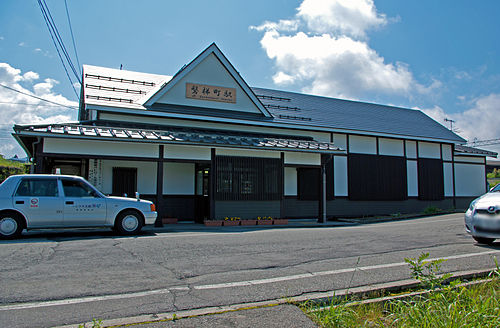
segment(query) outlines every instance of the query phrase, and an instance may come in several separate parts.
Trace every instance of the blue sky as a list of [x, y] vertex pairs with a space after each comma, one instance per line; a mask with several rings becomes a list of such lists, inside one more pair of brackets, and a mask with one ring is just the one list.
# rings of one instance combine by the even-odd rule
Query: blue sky
[[[495, 0], [470, 1], [432, 0], [411, 1], [389, 0], [373, 1], [369, 0], [235, 1], [226, 0], [200, 1], [67, 0], [80, 64], [87, 64], [145, 72], [171, 75], [191, 60], [212, 42], [216, 43], [250, 85], [420, 109], [448, 127], [443, 118], [455, 119], [454, 130], [468, 140], [500, 138], [500, 22], [498, 18], [500, 2]], [[21, 91], [71, 106], [77, 105], [77, 98], [64, 71], [46, 27], [37, 1], [3, 0], [0, 5], [0, 83]], [[48, 107], [45, 103], [0, 87], [0, 154], [25, 156], [9, 135], [14, 124], [76, 120], [76, 110], [60, 107]], [[75, 65], [76, 63], [63, 0], [46, 0], [55, 21]], [[500, 152], [500, 145], [482, 147]]]

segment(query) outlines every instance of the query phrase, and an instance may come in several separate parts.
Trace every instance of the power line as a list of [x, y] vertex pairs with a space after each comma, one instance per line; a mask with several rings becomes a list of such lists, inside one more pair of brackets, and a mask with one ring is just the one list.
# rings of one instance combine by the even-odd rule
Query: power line
[[52, 29], [55, 33], [54, 34], [59, 45], [73, 73], [78, 81], [82, 80], [81, 79], [78, 70], [75, 68], [70, 56], [66, 48], [63, 40], [59, 32], [48, 6], [45, 1], [46, 0], [41, 0], [45, 6], [46, 13], [48, 14], [49, 22], [51, 25]]
[[[48, 105], [38, 104], [22, 103], [10, 102], [6, 102], [0, 101], [0, 104], [18, 105], [30, 106], [43, 107], [61, 107], [61, 105]], [[78, 107], [72, 107], [76, 109]], [[2, 125], [1, 123], [0, 125]]]
[[76, 108], [78, 107], [65, 105], [52, 101], [39, 97], [23, 92], [7, 86], [3, 84], [0, 83], [0, 86], [15, 92], [31, 97], [44, 101], [50, 103], [63, 107], [64, 107], [72, 109], [78, 109]]
[[68, 54], [64, 46], [62, 39], [59, 34], [57, 27], [56, 27], [49, 10], [44, 0], [38, 0], [39, 5], [45, 22], [52, 40], [67, 76], [69, 80], [77, 99], [79, 99], [79, 96], [73, 84], [72, 80], [60, 51], [59, 48], [60, 47], [62, 52], [63, 52], [67, 62], [76, 77], [78, 82], [82, 81], [81, 80], [72, 63], [71, 59]]
[[477, 140], [477, 138], [476, 138], [471, 142], [467, 143], [468, 146], [473, 146], [471, 147], [480, 146], [484, 146], [500, 144], [500, 138], [483, 140]]
[[76, 45], [73, 33], [72, 26], [68, 9], [67, 0], [65, 0], [65, 5], [66, 13], [70, 30], [70, 32], [72, 40], [74, 50], [76, 59], [77, 61], [78, 68], [82, 67], [81, 66], [79, 61], [79, 57], [78, 57]]

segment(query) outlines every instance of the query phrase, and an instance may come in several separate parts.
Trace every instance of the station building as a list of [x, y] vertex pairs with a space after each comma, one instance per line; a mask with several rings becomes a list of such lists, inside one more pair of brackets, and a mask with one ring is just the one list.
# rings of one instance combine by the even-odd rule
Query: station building
[[443, 209], [466, 208], [471, 199], [485, 192], [487, 188], [485, 173], [486, 157], [496, 157], [495, 153], [464, 146], [465, 140], [421, 112], [417, 110], [282, 91], [250, 87], [216, 45], [212, 44], [173, 76], [159, 75], [84, 65], [78, 119], [76, 123], [14, 126], [14, 136], [29, 156], [34, 159], [35, 173], [51, 173], [58, 169], [64, 174], [73, 174], [85, 177], [105, 194], [133, 196], [136, 190], [145, 198], [154, 201], [161, 216], [200, 221], [228, 217], [253, 218], [265, 216], [276, 218], [318, 217], [322, 219], [337, 217], [419, 212], [431, 206]]

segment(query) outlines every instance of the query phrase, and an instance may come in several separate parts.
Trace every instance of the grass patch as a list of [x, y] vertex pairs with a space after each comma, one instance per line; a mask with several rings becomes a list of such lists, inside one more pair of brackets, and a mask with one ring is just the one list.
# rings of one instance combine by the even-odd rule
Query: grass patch
[[500, 327], [500, 271], [496, 260], [497, 269], [490, 274], [491, 280], [486, 282], [468, 286], [462, 285], [456, 280], [448, 284], [444, 284], [447, 275], [442, 276], [438, 275], [439, 268], [443, 260], [426, 260], [430, 254], [426, 253], [417, 258], [404, 259], [409, 265], [413, 277], [421, 281], [421, 287], [428, 289], [427, 293], [403, 298], [373, 302], [356, 302], [351, 299], [341, 299], [335, 298], [328, 304], [305, 303], [301, 307], [313, 321], [321, 327], [422, 327], [430, 328], [439, 327], [453, 328], [457, 327]]
[[321, 327], [447, 327], [500, 327], [500, 280], [496, 278], [489, 282], [471, 287], [461, 287], [449, 286], [439, 291], [433, 291], [425, 296], [419, 296], [404, 300], [400, 300], [352, 305], [344, 300], [331, 303], [329, 307], [323, 310], [319, 309], [317, 305], [304, 305], [303, 309], [313, 321]]
[[24, 174], [29, 172], [29, 165], [28, 165], [14, 161], [9, 160], [4, 158], [0, 154], [0, 183], [4, 180], [11, 175], [18, 174]]

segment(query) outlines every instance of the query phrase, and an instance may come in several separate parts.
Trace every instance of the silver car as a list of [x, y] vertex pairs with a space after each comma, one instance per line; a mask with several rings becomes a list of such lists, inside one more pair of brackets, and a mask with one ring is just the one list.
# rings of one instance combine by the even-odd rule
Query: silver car
[[468, 209], [465, 214], [465, 226], [466, 230], [478, 243], [485, 244], [492, 244], [495, 239], [500, 239], [500, 183], [487, 193], [472, 201]]
[[23, 229], [70, 228], [109, 227], [124, 235], [136, 234], [141, 230], [142, 226], [155, 223], [157, 215], [155, 206], [151, 201], [130, 198], [106, 196], [99, 191], [83, 178], [77, 176], [57, 175], [15, 175], [8, 178], [0, 185], [0, 238], [14, 238], [20, 235]]

